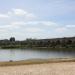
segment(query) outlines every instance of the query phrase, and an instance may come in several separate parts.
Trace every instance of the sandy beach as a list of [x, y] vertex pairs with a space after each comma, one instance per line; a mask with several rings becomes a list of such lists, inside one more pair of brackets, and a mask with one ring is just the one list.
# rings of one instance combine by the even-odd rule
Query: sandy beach
[[0, 66], [0, 75], [75, 75], [75, 62], [59, 62], [57, 63], [49, 63], [37, 64], [23, 65], [9, 66], [2, 66], [4, 67]]

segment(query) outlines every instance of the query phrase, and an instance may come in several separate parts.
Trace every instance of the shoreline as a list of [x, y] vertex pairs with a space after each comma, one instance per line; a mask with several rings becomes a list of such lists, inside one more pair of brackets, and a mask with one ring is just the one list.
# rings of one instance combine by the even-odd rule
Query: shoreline
[[15, 47], [11, 48], [13, 47], [9, 47], [1, 48], [0, 46], [0, 49], [7, 49], [5, 50], [9, 49], [13, 49], [11, 50], [16, 49], [31, 49], [35, 50], [33, 49], [40, 50], [59, 50], [57, 51], [63, 50], [61, 51], [68, 50], [74, 50], [75, 48], [67, 47], [69, 48], [64, 47], [58, 48], [60, 47], [55, 48], [47, 47], [30, 47], [32, 48], [28, 47], [30, 48], [26, 47], [21, 48], [23, 47]]
[[0, 67], [2, 66], [6, 67], [4, 66], [14, 66], [27, 65], [31, 65], [38, 64], [51, 63], [56, 63], [69, 62], [75, 62], [75, 58], [55, 58], [57, 59], [53, 58], [55, 59], [35, 59], [25, 60], [15, 61], [9, 60], [11, 61], [1, 61], [0, 63]]
[[75, 75], [75, 63], [72, 59], [70, 63], [69, 61], [66, 62], [59, 62], [55, 63], [57, 62], [51, 63], [45, 63], [39, 64], [35, 64], [25, 65], [27, 64], [22, 65], [18, 65], [10, 66], [12, 65], [8, 66], [0, 66], [0, 75]]

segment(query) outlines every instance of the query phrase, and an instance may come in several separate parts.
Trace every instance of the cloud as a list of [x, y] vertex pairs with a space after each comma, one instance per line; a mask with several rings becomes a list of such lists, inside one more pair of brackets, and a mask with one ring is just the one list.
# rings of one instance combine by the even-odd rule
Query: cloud
[[4, 26], [0, 26], [0, 29], [7, 29], [11, 26], [9, 25], [2, 25]]
[[75, 25], [66, 25], [67, 28], [75, 28]]
[[11, 30], [15, 31], [13, 30], [21, 27], [17, 26], [16, 26], [9, 24], [10, 25], [6, 25], [0, 26], [0, 30], [6, 30], [4, 31]]
[[20, 27], [25, 25], [25, 22], [19, 21], [21, 22], [16, 21], [14, 22], [12, 22], [4, 25], [0, 25], [0, 29], [11, 29], [16, 28], [20, 28]]
[[10, 11], [8, 11], [8, 16], [9, 14], [12, 18], [12, 16], [17, 17], [24, 17], [28, 20], [30, 20], [31, 18], [31, 20], [37, 17], [32, 13], [28, 13], [30, 12], [23, 10], [25, 9], [13, 9]]
[[53, 27], [57, 27], [59, 25], [57, 23], [50, 21], [30, 21], [23, 23], [30, 26], [30, 25], [33, 26], [31, 25], [36, 26], [42, 26]]
[[[8, 10], [7, 12], [6, 9], [2, 9], [2, 13], [0, 10], [0, 34], [1, 32], [0, 37], [1, 35], [1, 34], [5, 36], [6, 37], [5, 33], [8, 33], [8, 36], [13, 33], [13, 35], [14, 35], [21, 38], [27, 37], [29, 37], [30, 34], [32, 38], [33, 34], [35, 35], [33, 36], [41, 35], [39, 36], [43, 38], [47, 36], [54, 36], [52, 35], [58, 36], [59, 33], [59, 36], [62, 36], [63, 33], [64, 35], [71, 34], [75, 34], [75, 25], [64, 25], [67, 24], [72, 24], [70, 23], [74, 24], [75, 5], [75, 1], [73, 0], [39, 0], [35, 1], [30, 1], [32, 2], [27, 1], [23, 1], [23, 2], [21, 1], [21, 3], [17, 3], [21, 5], [22, 5], [22, 9], [19, 5], [20, 8], [11, 8], [12, 7], [16, 7], [14, 3], [13, 5], [15, 6], [12, 6], [12, 3], [10, 8], [9, 5], [8, 4], [5, 8], [9, 9]], [[20, 37], [21, 33], [24, 37]], [[36, 35], [35, 34], [36, 32], [38, 34]], [[4, 33], [1, 31], [5, 31]], [[24, 6], [23, 3], [24, 2]], [[28, 36], [27, 35], [28, 33]]]
[[21, 21], [17, 22], [19, 21], [14, 21], [16, 22], [12, 22], [11, 25], [16, 26], [21, 26], [27, 24], [25, 22]]
[[56, 28], [55, 31], [59, 33], [63, 32], [61, 33], [63, 33], [68, 30], [67, 29], [66, 27], [58, 27], [60, 28]]
[[0, 17], [1, 19], [5, 19], [10, 18], [10, 20], [23, 20], [27, 21], [36, 19], [36, 16], [34, 14], [24, 10], [25, 9], [10, 9], [12, 10], [5, 12], [7, 13], [1, 13], [0, 11]]
[[50, 21], [43, 21], [39, 23], [43, 24], [41, 25], [50, 26], [57, 26], [57, 23]]
[[8, 18], [10, 17], [6, 14], [0, 14], [0, 18]]
[[[2, 29], [6, 31], [9, 30], [13, 30], [13, 33], [15, 29], [18, 29], [22, 30], [21, 27], [23, 27], [28, 24], [26, 23], [28, 22], [30, 22], [34, 17], [35, 19], [35, 15], [32, 13], [28, 13], [30, 12], [23, 10], [25, 9], [11, 9], [10, 11], [6, 11], [8, 12], [1, 14], [0, 12], [0, 30], [2, 30]], [[10, 19], [7, 19], [8, 18]], [[20, 30], [18, 30], [18, 31], [19, 31]], [[26, 21], [27, 21], [27, 22], [26, 22]]]
[[53, 29], [54, 28], [60, 27], [59, 26], [57, 23], [49, 21], [26, 21], [28, 22], [20, 21], [15, 21], [11, 22], [13, 21], [6, 23], [8, 24], [0, 25], [0, 28], [4, 29], [8, 29], [6, 30], [10, 29], [11, 30], [18, 29], [22, 30], [23, 29], [29, 32], [41, 32], [42, 30], [46, 30], [48, 27], [48, 29], [51, 28]]
[[42, 30], [42, 29], [34, 27], [30, 28], [26, 28], [25, 30], [28, 32], [32, 33], [41, 32]]
[[12, 13], [13, 13], [18, 16], [23, 16], [27, 14], [27, 12], [22, 9], [12, 9]]

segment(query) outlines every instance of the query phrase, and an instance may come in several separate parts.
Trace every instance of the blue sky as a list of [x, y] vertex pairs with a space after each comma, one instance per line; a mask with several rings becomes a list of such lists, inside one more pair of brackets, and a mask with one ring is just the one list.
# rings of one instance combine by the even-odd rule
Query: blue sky
[[68, 37], [75, 36], [75, 0], [0, 0], [0, 39], [8, 39], [12, 36], [16, 38], [18, 40], [23, 40], [27, 38], [36, 38], [40, 39], [40, 38], [42, 39], [47, 38], [64, 37]]

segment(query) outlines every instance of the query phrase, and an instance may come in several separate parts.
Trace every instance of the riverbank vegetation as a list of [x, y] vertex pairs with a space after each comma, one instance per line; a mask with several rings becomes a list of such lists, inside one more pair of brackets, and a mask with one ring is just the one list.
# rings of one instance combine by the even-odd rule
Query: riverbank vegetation
[[75, 37], [67, 38], [61, 38], [47, 39], [27, 39], [23, 41], [15, 41], [15, 40], [14, 36], [13, 38], [10, 38], [10, 40], [5, 39], [7, 40], [0, 40], [0, 48], [8, 48], [6, 49], [11, 48], [46, 48], [53, 49], [57, 49], [60, 48], [58, 49], [64, 48], [62, 49], [69, 48], [75, 48]]

